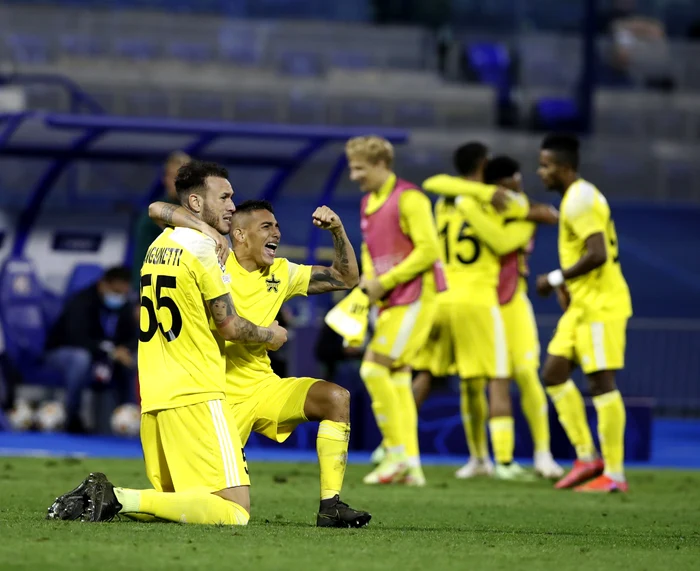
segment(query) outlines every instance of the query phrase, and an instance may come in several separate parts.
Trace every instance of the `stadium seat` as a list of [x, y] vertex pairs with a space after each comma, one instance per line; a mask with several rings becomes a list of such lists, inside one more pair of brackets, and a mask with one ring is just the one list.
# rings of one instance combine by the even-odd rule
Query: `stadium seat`
[[436, 119], [434, 105], [428, 102], [402, 102], [396, 104], [394, 108], [395, 112], [395, 118], [394, 125], [405, 128], [432, 127], [436, 126]]
[[25, 383], [53, 386], [63, 385], [62, 376], [58, 371], [45, 365], [42, 360], [47, 329], [47, 325], [43, 305], [43, 292], [31, 262], [25, 258], [9, 257], [0, 270], [0, 322], [4, 332], [7, 354], [12, 363], [16, 367]]
[[80, 34], [64, 34], [60, 36], [59, 42], [61, 50], [65, 55], [83, 57], [94, 57], [103, 55], [106, 49], [99, 39], [93, 36]]
[[77, 264], [74, 268], [72, 273], [69, 279], [65, 290], [64, 297], [66, 299], [81, 290], [96, 282], [103, 275], [104, 271], [101, 266], [94, 264]]
[[41, 64], [47, 63], [50, 58], [49, 42], [44, 37], [27, 34], [9, 34], [7, 38], [7, 44], [10, 49], [15, 60], [20, 63]]
[[167, 55], [172, 58], [191, 63], [206, 63], [212, 60], [213, 54], [213, 50], [212, 46], [202, 42], [172, 41], [167, 47]]
[[179, 98], [179, 103], [178, 116], [191, 119], [204, 119], [219, 120], [224, 119], [224, 101], [223, 96], [213, 93], [196, 92], [198, 93], [182, 93]]
[[575, 129], [581, 120], [577, 103], [573, 99], [567, 98], [553, 98], [543, 97], [535, 103], [534, 118], [535, 128], [541, 130], [564, 130]]
[[370, 54], [365, 52], [351, 51], [344, 51], [336, 50], [331, 53], [329, 58], [330, 64], [333, 67], [341, 69], [364, 69], [372, 67], [372, 58]]
[[119, 38], [115, 40], [114, 51], [116, 56], [136, 61], [146, 61], [154, 59], [157, 55], [156, 44], [149, 40], [138, 38]]
[[510, 55], [506, 46], [498, 43], [476, 42], [467, 45], [467, 62], [481, 83], [493, 86], [497, 90], [499, 102], [509, 101], [511, 88], [510, 69], [511, 64]]
[[317, 77], [323, 74], [323, 67], [320, 53], [285, 51], [279, 56], [278, 71], [283, 74], [304, 77]]

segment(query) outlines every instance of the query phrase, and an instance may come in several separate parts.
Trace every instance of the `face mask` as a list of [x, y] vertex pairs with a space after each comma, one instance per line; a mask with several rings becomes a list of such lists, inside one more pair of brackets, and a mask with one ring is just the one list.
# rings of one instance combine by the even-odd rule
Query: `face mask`
[[126, 301], [126, 296], [122, 294], [108, 292], [104, 294], [103, 298], [103, 302], [106, 307], [113, 310], [121, 309], [125, 305]]

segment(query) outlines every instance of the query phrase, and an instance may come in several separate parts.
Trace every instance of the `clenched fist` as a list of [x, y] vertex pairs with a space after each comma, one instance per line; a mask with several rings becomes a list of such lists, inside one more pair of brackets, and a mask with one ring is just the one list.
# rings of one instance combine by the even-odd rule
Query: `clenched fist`
[[312, 217], [314, 225], [322, 229], [331, 230], [342, 227], [342, 223], [340, 217], [332, 210], [326, 206], [321, 206], [316, 209], [313, 214]]

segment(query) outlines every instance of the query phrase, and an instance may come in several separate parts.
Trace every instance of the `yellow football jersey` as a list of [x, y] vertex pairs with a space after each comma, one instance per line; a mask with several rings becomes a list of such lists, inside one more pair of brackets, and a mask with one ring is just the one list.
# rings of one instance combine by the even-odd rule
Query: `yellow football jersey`
[[[529, 209], [529, 204], [524, 194], [512, 199], [505, 212], [499, 213], [489, 204], [477, 202], [471, 198], [452, 199], [440, 197], [435, 206], [435, 218], [441, 241], [441, 257], [445, 268], [450, 294], [480, 305], [498, 305], [497, 288], [501, 265], [500, 254], [495, 253], [472, 224], [466, 206], [479, 208], [480, 219], [485, 217], [500, 228], [505, 228], [505, 218], [524, 219]], [[516, 227], [509, 223], [509, 230]]]
[[599, 232], [603, 233], [607, 249], [607, 260], [602, 266], [593, 271], [572, 280], [567, 280], [566, 284], [571, 296], [571, 304], [584, 310], [587, 319], [601, 319], [624, 318], [633, 315], [629, 289], [620, 267], [617, 235], [609, 206], [603, 194], [594, 185], [580, 178], [568, 188], [562, 200], [559, 227], [558, 247], [561, 267], [566, 269], [574, 265], [586, 252], [585, 242], [588, 237]]
[[[311, 274], [311, 266], [295, 264], [283, 258], [276, 259], [272, 266], [264, 269], [249, 272], [241, 266], [232, 252], [226, 261], [226, 268], [232, 277], [230, 289], [237, 314], [260, 326], [269, 326], [276, 318], [283, 303], [290, 298], [297, 296], [306, 296]], [[226, 394], [237, 400], [251, 394], [259, 380], [273, 374], [265, 344], [244, 344], [225, 342], [226, 368]]]
[[165, 230], [149, 247], [141, 271], [141, 303], [138, 366], [142, 412], [173, 408], [224, 398], [225, 364], [222, 354], [223, 342], [208, 326], [209, 317], [205, 302], [230, 292], [230, 276], [217, 261], [214, 240], [192, 229], [178, 228]]

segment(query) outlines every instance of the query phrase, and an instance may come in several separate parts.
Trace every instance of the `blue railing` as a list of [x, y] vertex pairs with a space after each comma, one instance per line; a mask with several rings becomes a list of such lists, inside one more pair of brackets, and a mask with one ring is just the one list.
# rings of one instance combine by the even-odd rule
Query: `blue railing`
[[[0, 156], [15, 156], [52, 159], [45, 171], [35, 183], [28, 202], [19, 216], [11, 255], [21, 256], [31, 230], [37, 219], [42, 204], [56, 182], [71, 162], [77, 159], [162, 162], [174, 148], [169, 140], [144, 143], [138, 139], [148, 135], [166, 135], [187, 140], [179, 149], [199, 157], [242, 166], [268, 166], [277, 169], [261, 193], [264, 198], [273, 199], [279, 194], [285, 183], [300, 165], [329, 143], [343, 142], [354, 136], [367, 134], [368, 128], [311, 127], [283, 125], [249, 124], [171, 119], [147, 119], [98, 115], [80, 115], [33, 112], [0, 115]], [[208, 152], [208, 147], [214, 142], [231, 138], [296, 142], [302, 149], [292, 156], [273, 151], [228, 151]], [[345, 165], [345, 157], [340, 155], [322, 186], [321, 202], [330, 201]], [[371, 129], [373, 133], [380, 135], [395, 143], [405, 143], [408, 139], [408, 132], [398, 129]], [[308, 263], [314, 263], [320, 234], [315, 226], [309, 236]], [[161, 189], [161, 179], [158, 175], [143, 198], [144, 207], [157, 196]], [[110, 134], [129, 135], [131, 144], [125, 145], [124, 140], [110, 147], [104, 139]], [[16, 134], [27, 124], [34, 126], [34, 139], [17, 140]], [[125, 255], [130, 259], [131, 247]]]

